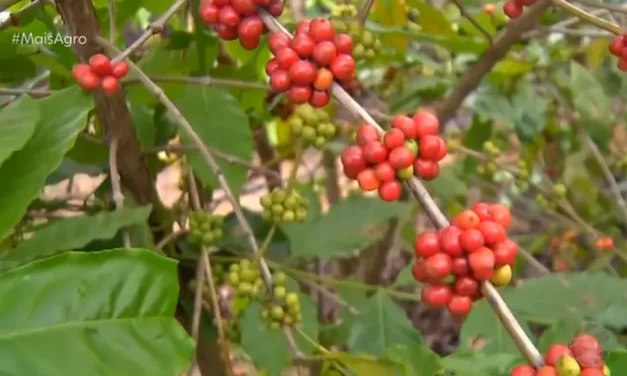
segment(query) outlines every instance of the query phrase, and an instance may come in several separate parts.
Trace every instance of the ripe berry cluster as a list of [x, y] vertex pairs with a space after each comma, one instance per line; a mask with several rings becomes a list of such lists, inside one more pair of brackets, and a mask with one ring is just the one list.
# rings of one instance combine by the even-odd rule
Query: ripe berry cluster
[[270, 221], [276, 224], [286, 222], [304, 222], [308, 216], [307, 201], [296, 192], [297, 191], [292, 190], [289, 192], [282, 188], [275, 188], [270, 194], [260, 197], [260, 203], [263, 208], [262, 214], [262, 218], [267, 221]]
[[609, 50], [611, 54], [619, 58], [618, 59], [617, 66], [619, 70], [627, 72], [627, 34], [619, 35], [614, 37], [611, 42], [609, 46]]
[[304, 142], [321, 150], [336, 133], [336, 126], [329, 121], [329, 114], [324, 110], [315, 108], [306, 103], [295, 107], [291, 115], [287, 118], [287, 122], [293, 135], [297, 137], [301, 137]]
[[381, 40], [375, 34], [370, 31], [365, 29], [362, 23], [355, 19], [358, 13], [358, 9], [355, 5], [347, 4], [341, 4], [332, 9], [332, 22], [338, 33], [345, 33], [350, 36], [354, 44], [352, 54], [355, 61], [360, 61], [374, 58], [382, 47]]
[[[258, 265], [253, 263], [247, 259], [243, 259], [236, 263], [232, 263], [229, 267], [227, 272], [221, 275], [217, 275], [216, 280], [220, 283], [227, 283], [237, 291], [238, 296], [251, 298], [258, 297], [264, 289], [263, 281], [261, 277], [261, 273]], [[218, 274], [219, 270], [214, 270], [214, 273]]]
[[210, 213], [203, 211], [195, 211], [190, 214], [189, 223], [190, 232], [189, 235], [189, 240], [193, 243], [205, 246], [209, 246], [222, 238], [223, 234], [222, 226], [223, 224], [223, 217], [219, 216], [215, 216]]
[[90, 58], [88, 64], [80, 63], [73, 66], [72, 73], [74, 78], [84, 91], [91, 92], [100, 86], [106, 94], [112, 94], [116, 92], [118, 88], [118, 81], [123, 78], [128, 74], [129, 68], [126, 62], [122, 62], [111, 63], [111, 61], [105, 54], [96, 54]]
[[538, 0], [508, 0], [504, 3], [503, 8], [505, 15], [511, 19], [515, 19], [521, 16], [523, 12], [525, 7], [533, 6]]
[[612, 238], [608, 236], [599, 236], [595, 241], [595, 247], [600, 250], [608, 250], [614, 248], [614, 243]]
[[347, 147], [341, 154], [341, 160], [345, 174], [348, 178], [357, 180], [361, 189], [366, 192], [377, 190], [381, 199], [387, 201], [395, 201], [400, 197], [402, 186], [401, 182], [410, 179], [415, 176], [425, 180], [431, 180], [437, 177], [440, 172], [438, 163], [448, 154], [446, 144], [438, 135], [439, 123], [436, 117], [430, 113], [421, 111], [417, 113], [411, 118], [404, 116], [398, 116], [393, 119], [391, 129], [381, 135], [375, 127], [365, 124], [357, 131], [356, 138], [357, 145]]
[[538, 369], [528, 365], [521, 365], [514, 367], [509, 376], [610, 376], [610, 371], [603, 359], [603, 348], [597, 338], [589, 334], [581, 334], [572, 339], [571, 344], [554, 344], [550, 346], [545, 355], [544, 360], [544, 366]]
[[273, 91], [277, 93], [289, 92], [288, 97], [291, 104], [299, 104], [308, 103], [317, 108], [325, 107], [330, 102], [330, 89], [335, 79], [344, 86], [349, 86], [355, 77], [356, 65], [351, 55], [353, 46], [350, 36], [346, 34], [338, 34], [330, 21], [323, 18], [316, 18], [311, 21], [307, 20], [299, 23], [295, 36], [291, 38], [282, 33], [272, 33], [269, 40], [269, 48], [274, 56], [266, 65], [266, 71], [270, 78], [270, 85]]
[[302, 320], [300, 300], [297, 292], [289, 292], [286, 287], [286, 275], [280, 272], [273, 274], [273, 280], [274, 284], [273, 291], [274, 300], [267, 299], [265, 306], [261, 313], [262, 320], [265, 321], [270, 329], [275, 330], [280, 328], [285, 325], [289, 326], [297, 324]]
[[284, 5], [283, 0], [203, 0], [200, 5], [199, 12], [201, 18], [208, 25], [213, 26], [220, 38], [227, 41], [239, 39], [240, 45], [247, 50], [253, 50], [258, 47], [262, 36], [267, 31], [261, 19], [257, 14], [258, 7], [265, 9], [272, 15], [276, 17], [280, 16], [283, 11]]
[[491, 281], [498, 286], [508, 285], [512, 277], [512, 268], [518, 252], [517, 244], [506, 236], [506, 231], [511, 221], [511, 213], [507, 206], [500, 204], [477, 203], [470, 210], [466, 210], [454, 218], [453, 224], [438, 231], [427, 231], [417, 235], [414, 241], [414, 249], [417, 259], [412, 271], [415, 279], [426, 284], [422, 290], [422, 302], [431, 307], [446, 308], [455, 316], [464, 317], [471, 311], [473, 302], [481, 298], [480, 282]]

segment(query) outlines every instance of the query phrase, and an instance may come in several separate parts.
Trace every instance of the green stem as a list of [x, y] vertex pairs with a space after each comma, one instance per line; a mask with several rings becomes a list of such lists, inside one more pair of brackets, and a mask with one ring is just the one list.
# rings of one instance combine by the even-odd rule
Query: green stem
[[293, 163], [293, 167], [288, 178], [286, 185], [286, 190], [288, 194], [293, 190], [294, 186], [297, 182], [298, 170], [303, 161], [304, 152], [304, 148], [302, 143], [298, 143], [295, 147], [295, 154]]

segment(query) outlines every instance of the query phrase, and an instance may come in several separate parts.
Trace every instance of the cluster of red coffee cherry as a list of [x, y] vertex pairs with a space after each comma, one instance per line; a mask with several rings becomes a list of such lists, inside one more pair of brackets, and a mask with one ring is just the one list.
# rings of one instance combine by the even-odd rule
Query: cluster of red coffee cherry
[[239, 39], [241, 46], [248, 50], [253, 50], [258, 47], [262, 36], [267, 30], [257, 12], [259, 8], [263, 8], [276, 18], [283, 12], [284, 4], [283, 0], [203, 0], [200, 5], [199, 12], [201, 18], [208, 25], [212, 26], [221, 39], [229, 41]]
[[596, 337], [590, 334], [580, 334], [571, 340], [570, 344], [554, 344], [550, 346], [545, 355], [544, 360], [544, 366], [537, 369], [529, 365], [520, 365], [513, 368], [509, 376], [610, 376], [610, 371], [603, 359], [603, 350], [602, 346]]
[[316, 18], [311, 21], [307, 20], [299, 23], [296, 33], [293, 38], [279, 32], [271, 34], [269, 41], [269, 48], [274, 56], [266, 65], [266, 71], [270, 78], [270, 85], [273, 91], [277, 93], [288, 92], [289, 103], [296, 104], [308, 103], [317, 109], [326, 106], [330, 100], [330, 88], [335, 80], [343, 86], [350, 86], [356, 72], [356, 64], [351, 55], [352, 51], [352, 39], [346, 34], [338, 34], [330, 21], [323, 18]]
[[347, 147], [341, 154], [341, 160], [345, 175], [350, 179], [356, 180], [362, 190], [367, 192], [377, 190], [381, 199], [385, 201], [396, 201], [400, 196], [402, 188], [402, 181], [411, 179], [414, 175], [424, 180], [434, 180], [440, 173], [438, 162], [442, 160], [447, 154], [447, 146], [445, 141], [438, 136], [439, 123], [437, 118], [429, 112], [419, 111], [412, 118], [405, 116], [397, 116], [393, 119], [390, 130], [381, 135], [375, 127], [367, 124], [360, 127], [356, 136], [356, 145]]
[[534, 5], [538, 0], [508, 0], [504, 3], [503, 8], [505, 15], [511, 19], [515, 19], [521, 16], [524, 11], [524, 8]]
[[120, 62], [112, 63], [110, 59], [104, 54], [96, 54], [90, 58], [88, 64], [80, 63], [73, 66], [72, 73], [74, 78], [84, 91], [91, 92], [100, 86], [106, 94], [110, 94], [115, 93], [118, 88], [118, 81], [123, 78], [128, 74], [129, 68], [126, 62]]
[[482, 297], [480, 282], [490, 281], [497, 286], [503, 286], [510, 283], [512, 276], [512, 267], [515, 262], [518, 251], [518, 245], [506, 236], [506, 231], [511, 222], [511, 214], [509, 208], [502, 204], [477, 203], [469, 210], [465, 210], [454, 218], [453, 224], [437, 231], [427, 231], [417, 235], [414, 241], [414, 250], [417, 260], [413, 267], [413, 275], [416, 280], [425, 284], [422, 290], [422, 301], [425, 305], [436, 308], [446, 308], [453, 316], [464, 317], [472, 310], [472, 303]]
[[609, 46], [609, 50], [611, 54], [619, 58], [618, 59], [617, 66], [619, 70], [627, 72], [627, 34], [623, 35], [619, 35], [614, 37]]

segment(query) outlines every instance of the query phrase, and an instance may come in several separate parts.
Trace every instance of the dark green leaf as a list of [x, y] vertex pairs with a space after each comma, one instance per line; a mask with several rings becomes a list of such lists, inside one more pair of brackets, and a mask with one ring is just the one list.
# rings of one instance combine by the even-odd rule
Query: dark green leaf
[[23, 96], [0, 111], [0, 124], [3, 124], [0, 128], [0, 165], [15, 152], [19, 150], [24, 146], [34, 133], [37, 123], [40, 119], [40, 114], [39, 107], [35, 100], [24, 94]]
[[286, 229], [292, 246], [293, 255], [301, 257], [334, 257], [370, 245], [380, 237], [385, 231], [385, 223], [392, 217], [402, 217], [408, 214], [410, 206], [402, 203], [387, 203], [380, 200], [361, 196], [351, 196], [332, 207], [328, 213], [318, 220], [306, 223]]
[[38, 258], [46, 257], [61, 251], [67, 251], [82, 247], [94, 240], [112, 238], [118, 230], [130, 225], [140, 223], [147, 220], [151, 210], [151, 206], [138, 208], [124, 208], [115, 211], [68, 218], [57, 221], [34, 233], [33, 236], [19, 244], [16, 248], [3, 254], [0, 258], [0, 270], [15, 267]]
[[394, 302], [383, 290], [379, 290], [376, 294], [371, 297], [366, 305], [362, 306], [358, 315], [356, 316], [347, 344], [351, 352], [356, 353], [365, 353], [377, 355], [382, 355], [394, 345], [402, 345], [410, 347], [422, 343], [422, 338], [420, 334], [413, 326], [403, 309]]
[[86, 117], [93, 104], [91, 97], [83, 94], [77, 86], [59, 92], [37, 102], [40, 108], [41, 119], [38, 123], [33, 136], [20, 151], [13, 154], [0, 168], [0, 179], [3, 183], [0, 187], [0, 206], [2, 210], [0, 217], [0, 238], [4, 238], [9, 231], [20, 219], [26, 210], [29, 203], [38, 195], [46, 180], [47, 176], [51, 173], [60, 165], [64, 155], [72, 146], [78, 134], [86, 124]]
[[156, 128], [154, 122], [154, 111], [148, 107], [131, 103], [130, 109], [138, 140], [143, 148], [151, 147], [155, 145], [156, 133]]
[[455, 372], [456, 376], [497, 376], [508, 374], [512, 365], [514, 365], [521, 355], [505, 353], [487, 354], [475, 352], [466, 352], [457, 350], [457, 352], [441, 359], [442, 364], [447, 371]]
[[150, 251], [135, 249], [120, 249], [93, 253], [68, 253], [32, 263], [0, 275], [0, 294], [6, 306], [0, 311], [0, 373], [9, 376], [34, 375], [140, 375], [144, 374], [169, 376], [179, 375], [189, 367], [194, 346], [193, 342], [174, 318], [178, 295], [177, 265], [175, 261], [161, 257]]
[[589, 70], [576, 62], [572, 60], [570, 70], [570, 88], [572, 92], [575, 109], [585, 116], [603, 119], [611, 112], [610, 100], [604, 91], [602, 86], [598, 80], [591, 74]]
[[622, 375], [627, 369], [627, 351], [623, 350], [619, 350], [613, 351], [609, 353], [606, 359], [606, 363], [611, 372], [612, 375]]
[[390, 360], [398, 364], [403, 370], [403, 376], [436, 376], [441, 374], [442, 368], [440, 357], [425, 345], [421, 345], [415, 345], [410, 347], [406, 346], [394, 346], [387, 351], [385, 357]]
[[[243, 112], [235, 99], [226, 91], [220, 88], [206, 87], [190, 87], [186, 89], [184, 96], [177, 102], [180, 110], [207, 146], [247, 161], [251, 160], [252, 156], [253, 144], [247, 115]], [[222, 160], [218, 160], [227, 181], [235, 196], [239, 198], [239, 192], [246, 179], [248, 172], [247, 168], [227, 163]], [[215, 188], [219, 187], [216, 177], [198, 151], [190, 151], [186, 153], [193, 168], [200, 180], [206, 185]], [[187, 135], [182, 132], [181, 137], [185, 145], [195, 146]]]

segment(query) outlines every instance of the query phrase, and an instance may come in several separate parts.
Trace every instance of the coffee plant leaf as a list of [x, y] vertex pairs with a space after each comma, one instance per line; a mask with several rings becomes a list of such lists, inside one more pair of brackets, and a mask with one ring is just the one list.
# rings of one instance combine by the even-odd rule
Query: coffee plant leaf
[[[518, 350], [515, 343], [508, 334], [487, 302], [483, 300], [473, 304], [472, 311], [465, 321], [460, 334], [460, 348], [464, 350], [468, 350], [490, 354], [517, 354]], [[531, 334], [530, 330], [526, 322], [519, 320], [520, 323], [527, 335]], [[516, 319], [521, 319], [518, 315]]]
[[359, 314], [355, 317], [347, 343], [348, 347], [352, 353], [365, 353], [377, 355], [383, 355], [390, 347], [397, 345], [412, 346], [424, 343], [421, 335], [414, 327], [402, 308], [396, 303], [382, 290], [378, 290], [368, 301], [366, 304], [359, 307]]
[[430, 4], [426, 1], [422, 0], [408, 0], [407, 2], [409, 6], [418, 10], [420, 14], [419, 19], [419, 24], [424, 32], [429, 34], [450, 37], [454, 37], [458, 34], [453, 30], [453, 28], [443, 12]]
[[72, 373], [85, 375], [108, 374], [124, 375], [145, 374], [169, 376], [181, 374], [189, 365], [194, 347], [193, 342], [174, 318], [178, 295], [177, 263], [148, 250], [134, 249], [116, 249], [90, 253], [72, 252], [37, 261], [0, 274], [0, 291], [4, 304], [0, 314], [0, 372], [4, 375], [23, 375], [64, 374], [71, 363]]
[[137, 208], [123, 208], [115, 211], [68, 218], [54, 222], [34, 232], [32, 236], [20, 243], [16, 248], [0, 254], [0, 270], [16, 267], [29, 261], [40, 258], [49, 256], [61, 251], [67, 251], [83, 247], [94, 240], [112, 238], [121, 228], [146, 221], [151, 211], [151, 206]]
[[22, 148], [11, 155], [0, 167], [0, 179], [3, 183], [0, 187], [0, 206], [2, 210], [0, 217], [0, 239], [4, 238], [13, 226], [18, 223], [31, 201], [37, 197], [46, 180], [47, 176], [58, 168], [62, 161], [64, 155], [72, 146], [79, 133], [86, 125], [87, 114], [93, 105], [92, 97], [84, 95], [78, 87], [72, 87], [56, 93], [38, 101], [39, 111], [41, 115], [33, 135]]
[[[243, 112], [236, 100], [226, 90], [215, 87], [207, 87], [189, 86], [177, 104], [180, 110], [206, 145], [216, 150], [230, 154], [246, 161], [252, 160], [253, 143], [247, 115]], [[204, 185], [215, 188], [219, 187], [217, 179], [198, 150], [185, 151], [189, 161], [197, 176]], [[246, 179], [248, 172], [246, 167], [230, 164], [219, 158], [214, 157], [220, 166], [235, 196], [239, 197], [240, 190]], [[181, 138], [184, 145], [195, 148], [196, 146], [185, 133], [181, 131]]]
[[423, 344], [422, 345], [406, 346], [394, 346], [386, 351], [385, 358], [395, 362], [402, 370], [402, 374], [406, 376], [438, 376], [443, 370], [441, 363], [440, 357], [436, 354], [427, 346]]
[[2, 123], [2, 127], [0, 127], [0, 165], [15, 152], [21, 149], [33, 135], [37, 124], [40, 119], [40, 112], [38, 102], [27, 96], [23, 96], [9, 105], [0, 112], [0, 123]]
[[325, 355], [327, 362], [326, 367], [334, 368], [334, 366], [340, 365], [348, 369], [352, 375], [359, 376], [378, 376], [399, 375], [400, 368], [397, 363], [384, 358], [377, 357], [367, 354], [354, 354], [342, 352], [333, 352], [333, 353]]

